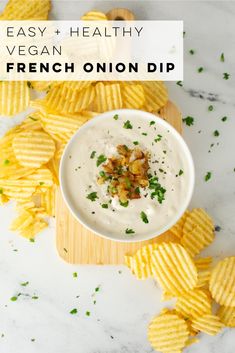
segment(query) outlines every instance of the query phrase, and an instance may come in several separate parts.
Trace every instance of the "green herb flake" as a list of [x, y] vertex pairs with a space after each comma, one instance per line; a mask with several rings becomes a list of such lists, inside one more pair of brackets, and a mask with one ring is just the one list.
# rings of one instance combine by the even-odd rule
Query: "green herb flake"
[[126, 177], [125, 179], [125, 183], [128, 190], [129, 189], [131, 188], [131, 184], [130, 179]]
[[128, 129], [132, 129], [133, 128], [129, 120], [128, 120], [124, 123], [123, 128]]
[[183, 119], [183, 121], [187, 126], [191, 126], [194, 125], [194, 118], [190, 116], [187, 116], [187, 117]]
[[151, 196], [151, 200], [152, 199], [156, 198], [161, 205], [165, 198], [166, 189], [162, 187], [162, 186], [158, 181], [158, 179], [159, 178], [150, 176], [149, 179], [149, 189], [152, 190]]
[[98, 292], [100, 290], [100, 286], [99, 286], [95, 288], [95, 292]]
[[96, 164], [97, 166], [98, 167], [108, 159], [102, 154], [98, 156]]
[[186, 31], [183, 31], [183, 37], [185, 37], [186, 33]]
[[95, 157], [96, 151], [92, 151], [91, 156], [90, 154], [90, 159], [94, 159]]
[[39, 120], [31, 116], [28, 117], [28, 118], [34, 121], [38, 121]]
[[127, 228], [125, 231], [126, 234], [133, 234], [136, 232], [132, 229]]
[[90, 311], [86, 311], [86, 316], [90, 316]]
[[102, 208], [107, 209], [108, 209], [108, 204], [102, 204]]
[[196, 54], [195, 53], [195, 50], [191, 49], [190, 51], [189, 49], [189, 53], [192, 55]]
[[24, 282], [20, 284], [21, 286], [25, 287], [29, 284], [28, 280], [27, 282]]
[[224, 53], [221, 53], [220, 57], [220, 61], [223, 62], [225, 61]]
[[208, 111], [213, 111], [214, 108], [213, 105], [211, 105], [208, 107]]
[[160, 141], [161, 141], [162, 137], [162, 135], [158, 134], [156, 138], [154, 140], [156, 143]]
[[0, 188], [0, 194], [3, 194], [3, 190], [4, 189]]
[[71, 310], [70, 313], [70, 314], [75, 315], [73, 314], [77, 314], [77, 309], [75, 308]]
[[156, 122], [155, 121], [151, 121], [150, 124], [150, 126], [154, 125]]
[[35, 242], [35, 239], [31, 238], [28, 240], [33, 243]]
[[41, 186], [45, 184], [45, 182], [39, 182], [40, 187]]
[[15, 301], [17, 301], [18, 297], [16, 296], [14, 296], [9, 299], [14, 302]]
[[101, 177], [105, 177], [106, 175], [104, 171], [100, 171], [99, 174]]
[[39, 299], [39, 297], [37, 296], [32, 296], [32, 299], [35, 300]]
[[230, 76], [231, 75], [227, 73], [223, 73], [223, 79], [228, 80]]
[[227, 116], [225, 116], [221, 118], [221, 121], [225, 122], [227, 120]]
[[140, 187], [136, 187], [135, 189], [135, 193], [138, 194], [140, 194]]
[[199, 67], [197, 71], [199, 72], [197, 73], [199, 73], [203, 72], [204, 68], [203, 67]]
[[74, 272], [73, 275], [74, 278], [77, 278], [78, 277], [77, 272]]
[[122, 207], [128, 207], [129, 203], [129, 201], [124, 202], [124, 203], [120, 201], [119, 202]]
[[27, 81], [27, 84], [28, 88], [32, 88], [32, 85], [30, 81]]
[[118, 114], [115, 114], [113, 117], [114, 120], [118, 120], [119, 117]]
[[141, 134], [144, 136], [147, 136], [148, 134], [146, 132]]
[[87, 195], [87, 199], [88, 199], [93, 202], [97, 199], [98, 199], [97, 192], [91, 192], [91, 193]]
[[178, 175], [180, 176], [184, 173], [182, 169], [180, 169]]
[[142, 211], [140, 214], [140, 216], [143, 222], [147, 224], [148, 222], [149, 224], [149, 221], [146, 214], [144, 214], [146, 213]]
[[176, 83], [178, 86], [183, 87], [183, 85], [182, 81], [177, 81]]
[[139, 145], [139, 142], [137, 141], [133, 141], [134, 146], [135, 145]]
[[10, 160], [6, 159], [7, 160], [4, 160], [3, 164], [6, 166], [10, 164]]
[[220, 135], [219, 131], [217, 130], [216, 129], [213, 133], [214, 136], [217, 137]]
[[204, 178], [204, 179], [206, 182], [211, 179], [212, 175], [212, 173], [211, 172], [207, 172], [207, 173]]

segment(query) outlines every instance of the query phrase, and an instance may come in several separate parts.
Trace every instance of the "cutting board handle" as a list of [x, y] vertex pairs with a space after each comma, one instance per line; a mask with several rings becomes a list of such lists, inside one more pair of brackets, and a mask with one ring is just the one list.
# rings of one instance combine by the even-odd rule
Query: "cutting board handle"
[[110, 10], [106, 15], [109, 20], [126, 21], [130, 21], [135, 20], [135, 16], [134, 15], [130, 10], [123, 8], [115, 8], [111, 10]]

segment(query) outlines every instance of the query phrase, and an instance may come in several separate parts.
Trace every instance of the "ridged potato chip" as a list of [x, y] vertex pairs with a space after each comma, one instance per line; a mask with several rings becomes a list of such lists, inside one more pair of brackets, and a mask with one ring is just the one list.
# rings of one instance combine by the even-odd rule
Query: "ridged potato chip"
[[150, 343], [153, 348], [164, 353], [173, 353], [180, 352], [184, 348], [189, 337], [189, 333], [187, 325], [185, 321], [181, 318], [180, 318], [175, 314], [171, 314], [165, 313], [167, 314], [162, 314], [153, 318], [149, 325], [148, 330], [148, 339]]
[[220, 331], [224, 326], [222, 322], [220, 320], [218, 316], [212, 315], [206, 314], [208, 315], [204, 315], [192, 321], [192, 327], [196, 330], [203, 332], [209, 335], [215, 335], [219, 333]]
[[192, 289], [196, 286], [197, 280], [197, 272], [196, 267], [187, 251], [179, 244], [175, 243], [163, 243], [158, 246], [157, 250], [153, 251], [152, 258], [152, 271], [154, 276], [160, 284], [165, 291], [174, 295], [179, 295]]
[[96, 95], [94, 103], [95, 108], [95, 112], [96, 111], [100, 113], [108, 111], [117, 109], [121, 109], [123, 107], [123, 103], [121, 93], [121, 87], [119, 83], [105, 84], [101, 82], [99, 82], [95, 87], [95, 91]]
[[211, 314], [212, 306], [211, 300], [209, 299], [207, 295], [203, 290], [198, 289], [194, 289], [190, 291], [189, 291], [185, 294], [181, 296], [178, 297], [177, 300], [175, 308], [177, 312], [181, 314], [185, 319], [189, 319], [191, 320], [201, 316], [205, 314]]
[[177, 238], [181, 239], [181, 238], [183, 234], [183, 227], [186, 219], [189, 214], [189, 211], [186, 210], [182, 217], [178, 220], [178, 221], [170, 230], [170, 232], [176, 236]]
[[30, 100], [29, 89], [27, 82], [23, 81], [1, 81], [0, 84], [0, 115], [8, 116], [12, 116], [25, 110], [29, 105]]
[[50, 187], [52, 188], [48, 188], [48, 189], [45, 193], [41, 193], [41, 205], [45, 210], [46, 214], [53, 217], [55, 216], [55, 187]]
[[48, 91], [48, 90], [51, 86], [53, 83], [53, 81], [32, 81], [31, 84], [32, 88], [37, 91], [41, 92], [42, 91]]
[[232, 307], [235, 307], [235, 256], [231, 257], [228, 257], [220, 261], [215, 267], [212, 271], [209, 284], [209, 287], [211, 294], [215, 301], [221, 305]]
[[195, 256], [196, 255], [207, 246], [213, 242], [214, 238], [214, 225], [212, 220], [208, 214], [204, 210], [199, 208], [194, 208], [187, 217], [184, 224], [183, 229], [183, 235], [181, 239], [181, 243], [191, 256]]
[[230, 307], [220, 306], [219, 311], [218, 309], [217, 315], [220, 319], [220, 320], [225, 326], [230, 327], [235, 327], [235, 307]]
[[196, 286], [198, 288], [206, 286], [208, 286], [210, 278], [211, 272], [210, 270], [198, 270], [198, 278]]
[[142, 107], [145, 103], [145, 95], [143, 87], [141, 84], [131, 84], [125, 83], [127, 84], [123, 84], [123, 87], [121, 91], [122, 92], [123, 102], [123, 108], [134, 109], [138, 109]]
[[145, 81], [140, 83], [143, 85], [146, 101], [145, 106], [146, 110], [150, 112], [156, 112], [158, 111], [167, 103], [168, 99], [168, 95], [166, 87], [164, 83], [159, 81]]
[[49, 0], [8, 0], [8, 2], [1, 16], [2, 21], [3, 20], [45, 20], [48, 18], [48, 14], [50, 10], [51, 5], [51, 1]]
[[81, 17], [81, 20], [87, 21], [91, 21], [95, 20], [93, 21], [103, 20], [107, 20], [107, 19], [106, 15], [102, 12], [94, 10], [92, 11], [90, 11], [85, 14]]
[[33, 168], [38, 168], [42, 165], [46, 163], [53, 157], [55, 150], [55, 144], [53, 140], [47, 133], [39, 131], [26, 131], [18, 134], [16, 136], [13, 140], [13, 150], [17, 159], [21, 165], [26, 167]]
[[212, 258], [210, 255], [209, 257], [199, 258], [194, 260], [194, 262], [198, 270], [207, 270], [210, 266], [212, 262]]

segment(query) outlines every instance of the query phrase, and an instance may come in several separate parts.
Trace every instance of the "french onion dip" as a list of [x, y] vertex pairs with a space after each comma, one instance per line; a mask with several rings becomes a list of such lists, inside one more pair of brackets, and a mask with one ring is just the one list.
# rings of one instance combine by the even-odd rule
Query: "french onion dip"
[[130, 114], [125, 115], [125, 110], [101, 119], [95, 119], [89, 123], [76, 134], [67, 147], [63, 159], [63, 172], [62, 181], [65, 195], [73, 211], [84, 224], [102, 235], [120, 240], [129, 238], [136, 239], [159, 233], [166, 230], [168, 226], [176, 222], [182, 205], [187, 206], [189, 196], [190, 172], [189, 161], [183, 150], [181, 143], [172, 132], [172, 128], [166, 124], [162, 125], [153, 115], [143, 116], [143, 112], [134, 111]]

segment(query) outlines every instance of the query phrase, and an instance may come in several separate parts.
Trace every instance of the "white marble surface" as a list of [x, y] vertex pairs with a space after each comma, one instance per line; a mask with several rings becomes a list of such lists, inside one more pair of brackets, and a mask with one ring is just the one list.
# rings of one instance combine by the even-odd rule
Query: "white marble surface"
[[[153, 352], [146, 339], [146, 327], [151, 317], [156, 314], [163, 305], [160, 301], [160, 291], [152, 280], [138, 281], [122, 266], [109, 267], [81, 266], [72, 266], [65, 263], [58, 257], [55, 247], [55, 234], [54, 225], [38, 236], [35, 243], [30, 243], [8, 231], [8, 226], [13, 218], [14, 208], [10, 205], [0, 209], [0, 353], [9, 353], [148, 353]], [[135, 11], [140, 19], [183, 19], [185, 24], [185, 79], [183, 89], [174, 83], [168, 85], [172, 99], [181, 107], [184, 116], [191, 115], [196, 119], [193, 127], [184, 127], [184, 135], [193, 155], [196, 168], [196, 186], [191, 206], [203, 206], [208, 210], [222, 229], [216, 236], [215, 243], [204, 252], [219, 257], [235, 254], [235, 154], [235, 96], [235, 36], [234, 32], [235, 2], [172, 2], [140, 1], [120, 2], [116, 1], [115, 5], [128, 6]], [[187, 349], [185, 353], [233, 353], [235, 349], [235, 330], [226, 329], [220, 335], [213, 337], [202, 335], [200, 342]], [[93, 7], [105, 10], [112, 8], [112, 2], [102, 1], [98, 4], [93, 1], [85, 2], [55, 1], [52, 19], [76, 19], [85, 10]], [[11, 119], [0, 119], [0, 134], [21, 118]], [[212, 171], [212, 179], [206, 183], [203, 178], [207, 171]], [[15, 303], [9, 298], [19, 293], [23, 293]], [[223, 71], [231, 74], [229, 81], [223, 80]], [[199, 75], [196, 69], [202, 65], [206, 70]], [[78, 314], [73, 316], [69, 313], [72, 308], [77, 308]], [[221, 63], [219, 58], [222, 51], [225, 55], [225, 62]], [[28, 287], [21, 287], [20, 282], [30, 281]], [[221, 135], [216, 138], [213, 133], [217, 128]], [[207, 153], [211, 143], [215, 143], [211, 153]], [[188, 49], [195, 49], [195, 55], [188, 54]], [[209, 104], [214, 105], [214, 111], [208, 112]], [[101, 286], [99, 292], [92, 296], [97, 286]], [[222, 122], [220, 117], [228, 116], [227, 122]], [[75, 271], [79, 274], [77, 278], [72, 278]], [[30, 299], [33, 295], [38, 296], [37, 300]], [[86, 311], [90, 311], [90, 317], [86, 316]]]

